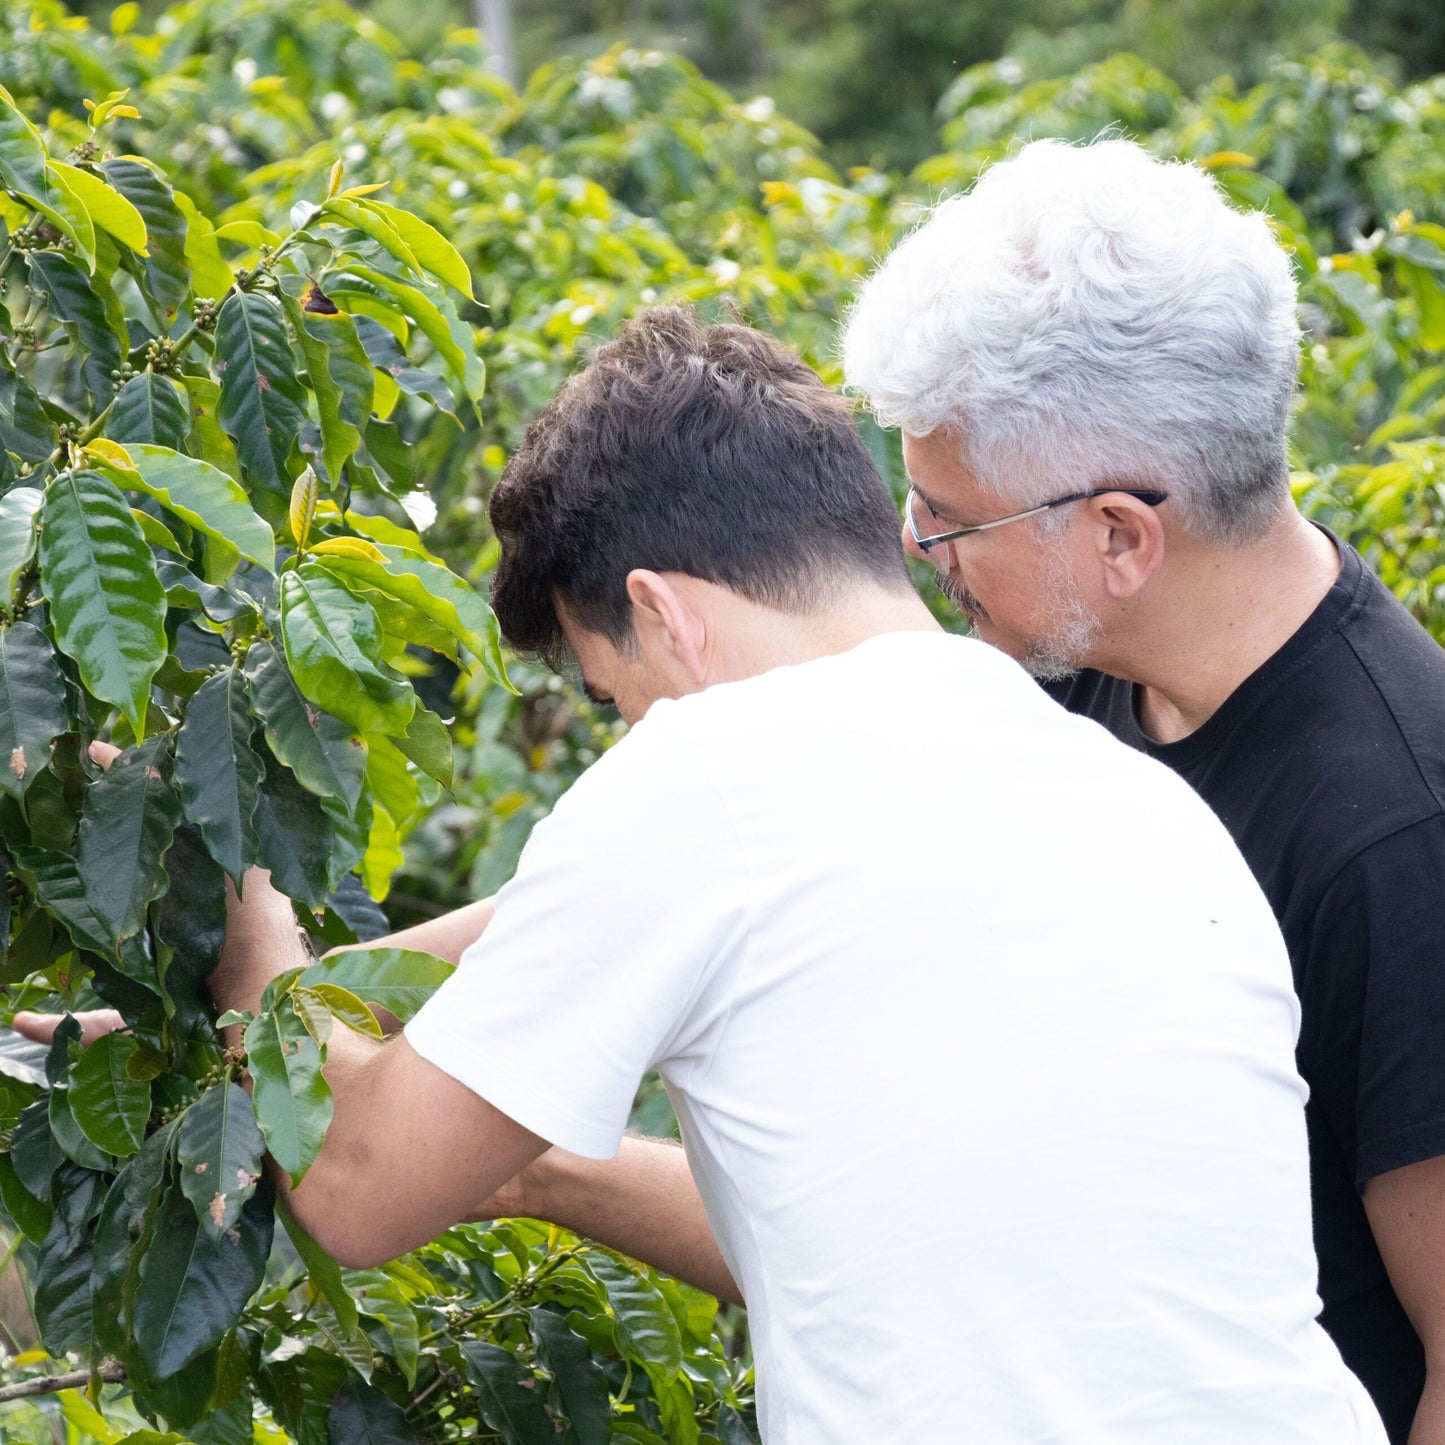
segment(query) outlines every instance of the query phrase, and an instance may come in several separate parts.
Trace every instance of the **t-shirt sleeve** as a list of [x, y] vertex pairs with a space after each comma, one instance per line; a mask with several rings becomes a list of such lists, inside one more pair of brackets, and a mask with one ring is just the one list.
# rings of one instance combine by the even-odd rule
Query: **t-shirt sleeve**
[[405, 1029], [407, 1040], [418, 1053], [526, 1128], [573, 1153], [610, 1158], [618, 1148], [638, 1084], [647, 1069], [690, 1048], [707, 1028], [701, 1010], [708, 980], [746, 937], [744, 890], [737, 878], [737, 855], [720, 803], [687, 742], [648, 718], [587, 771], [532, 833], [512, 881], [500, 891], [493, 923], [462, 957], [459, 967]]
[[1359, 854], [1329, 886], [1316, 918], [1309, 970], [1302, 987], [1305, 1024], [1318, 1023], [1312, 1045], [1321, 1063], [1316, 1097], [1352, 1166], [1357, 1187], [1380, 1174], [1445, 1153], [1445, 907], [1440, 903], [1445, 882], [1445, 816], [1436, 816], [1399, 831]]

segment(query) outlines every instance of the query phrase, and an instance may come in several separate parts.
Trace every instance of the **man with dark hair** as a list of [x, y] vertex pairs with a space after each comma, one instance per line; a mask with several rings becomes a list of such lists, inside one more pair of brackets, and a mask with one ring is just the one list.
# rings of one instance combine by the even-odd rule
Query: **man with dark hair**
[[1292, 265], [1263, 215], [1233, 210], [1209, 174], [1115, 139], [1080, 148], [1041, 140], [988, 170], [971, 193], [949, 200], [897, 247], [866, 285], [848, 326], [844, 362], [850, 382], [900, 428], [911, 482], [905, 544], [937, 567], [944, 587], [989, 639], [1046, 680], [1057, 698], [1189, 781], [1225, 822], [1269, 897], [1288, 943], [1303, 1014], [1297, 1060], [1306, 1082], [1323, 1323], [1378, 1404], [1395, 1445], [1445, 1443], [1445, 800], [1445, 654], [1347, 545], [1303, 519], [1290, 497], [1286, 439], [1300, 343]]
[[[460, 959], [460, 967], [390, 1045], [338, 1030], [327, 1065], [336, 1111], [322, 1151], [291, 1201], [304, 1226], [344, 1264], [388, 1259], [465, 1216], [491, 1217], [502, 1201], [575, 1227], [748, 1305], [768, 1445], [877, 1445], [881, 1441], [1181, 1445], [1381, 1445], [1379, 1421], [1314, 1316], [1302, 1086], [1291, 1063], [1296, 1014], [1283, 947], [1265, 901], [1217, 820], [1170, 772], [1065, 713], [997, 650], [941, 632], [907, 583], [889, 498], [844, 407], [797, 360], [755, 333], [663, 310], [631, 323], [538, 419], [496, 491], [498, 617], [514, 644], [578, 662], [590, 695], [615, 702], [631, 728], [536, 827], [512, 882], [490, 901], [392, 938]], [[220, 1008], [255, 1008], [267, 979], [299, 962], [290, 905], [254, 873], [231, 911], [213, 993]], [[923, 1230], [927, 1279], [866, 1249], [869, 1200], [900, 1199]], [[687, 1150], [623, 1137], [636, 1086], [650, 1066], [664, 1076]]]

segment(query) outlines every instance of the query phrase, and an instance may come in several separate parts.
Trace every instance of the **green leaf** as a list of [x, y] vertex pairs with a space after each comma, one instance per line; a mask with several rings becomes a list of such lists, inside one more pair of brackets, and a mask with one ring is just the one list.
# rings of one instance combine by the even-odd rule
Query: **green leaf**
[[[76, 945], [119, 963], [126, 974], [154, 991], [160, 991], [141, 947], [128, 945], [118, 960], [105, 927], [95, 915], [73, 858], [44, 848], [15, 845], [11, 850], [18, 869], [48, 913], [62, 923]], [[142, 939], [131, 940], [132, 945], [141, 945]]]
[[254, 822], [258, 849], [256, 861], [270, 872], [276, 889], [304, 904], [314, 913], [323, 909], [330, 886], [330, 864], [335, 834], [320, 799], [302, 787], [294, 773], [268, 754], [256, 806]]
[[303, 970], [297, 982], [302, 986], [313, 988], [328, 984], [340, 985], [368, 1005], [386, 1010], [403, 1022], [409, 1021], [454, 969], [452, 965], [430, 954], [397, 948], [358, 948], [335, 953]]
[[371, 210], [355, 199], [338, 196], [323, 202], [321, 209], [324, 214], [360, 231], [378, 244], [421, 278], [427, 274], [410, 248], [387, 218]]
[[144, 220], [148, 252], [145, 262], [145, 273], [149, 295], [161, 304], [161, 316], [168, 327], [190, 292], [191, 277], [186, 255], [187, 223], [176, 203], [169, 183], [149, 165], [136, 157], [124, 156], [103, 161], [101, 168], [111, 185], [134, 206]]
[[9, 1216], [29, 1240], [37, 1244], [42, 1242], [50, 1226], [52, 1211], [46, 1203], [32, 1195], [21, 1180], [10, 1154], [0, 1154], [0, 1200]]
[[406, 731], [416, 707], [416, 696], [407, 681], [382, 661], [382, 635], [373, 609], [358, 601], [325, 570], [309, 562], [282, 577], [280, 590], [282, 630], [287, 660], [296, 682], [306, 697], [361, 731], [399, 735]]
[[58, 647], [76, 662], [86, 687], [95, 697], [120, 708], [138, 738], [143, 736], [151, 681], [169, 651], [164, 629], [165, 597], [150, 550], [123, 496], [109, 480], [90, 470], [61, 474], [48, 485], [40, 515], [41, 585], [50, 605]]
[[219, 302], [231, 288], [234, 278], [220, 251], [212, 224], [198, 209], [185, 193], [175, 190], [172, 199], [186, 222], [184, 257], [190, 269], [195, 296]]
[[536, 1307], [530, 1311], [532, 1337], [538, 1362], [553, 1376], [555, 1392], [562, 1410], [571, 1425], [577, 1445], [608, 1445], [611, 1435], [611, 1409], [607, 1379], [584, 1340], [571, 1330], [562, 1316], [546, 1308]]
[[356, 995], [337, 984], [328, 983], [312, 986], [299, 986], [293, 991], [298, 997], [303, 994], [312, 996], [335, 1017], [357, 1032], [379, 1039], [383, 1037], [381, 1029], [374, 1015]]
[[586, 1268], [604, 1287], [615, 1316], [618, 1347], [623, 1356], [638, 1365], [655, 1367], [669, 1378], [681, 1370], [682, 1346], [677, 1323], [665, 1299], [655, 1285], [609, 1254], [593, 1249], [585, 1258]]
[[223, 870], [210, 856], [197, 828], [186, 824], [178, 830], [166, 860], [172, 884], [156, 910], [156, 934], [169, 952], [160, 979], [168, 1007], [181, 1021], [207, 1012], [210, 1002], [205, 982], [218, 963], [224, 940], [227, 904]]
[[170, 1377], [198, 1355], [215, 1347], [236, 1323], [247, 1301], [261, 1283], [272, 1236], [272, 1191], [264, 1184], [246, 1204], [236, 1225], [216, 1242], [200, 1228], [194, 1209], [179, 1189], [169, 1189], [162, 1201], [155, 1236], [142, 1261], [133, 1310], [133, 1339], [147, 1368], [158, 1381]]
[[107, 1194], [95, 1232], [90, 1283], [95, 1337], [102, 1348], [116, 1354], [129, 1347], [130, 1311], [139, 1277], [140, 1260], [152, 1231], [154, 1210], [165, 1178], [169, 1151], [176, 1127], [172, 1122], [152, 1135], [122, 1169]]
[[73, 241], [76, 257], [82, 261], [88, 274], [96, 272], [96, 244], [95, 223], [85, 204], [58, 163], [51, 161], [47, 165], [47, 189], [43, 198], [32, 198], [32, 203], [38, 206], [52, 223]]
[[379, 216], [390, 225], [422, 269], [451, 286], [469, 300], [474, 298], [469, 270], [461, 254], [443, 235], [424, 220], [406, 211], [368, 197], [358, 204]]
[[25, 462], [37, 463], [46, 462], [58, 443], [56, 425], [47, 414], [36, 391], [25, 379], [10, 371], [0, 371], [0, 449], [10, 452]]
[[59, 1391], [57, 1397], [62, 1418], [80, 1438], [96, 1441], [101, 1445], [115, 1445], [122, 1439], [121, 1432], [109, 1425], [102, 1414], [84, 1397], [74, 1389]]
[[431, 342], [465, 395], [475, 403], [480, 401], [486, 390], [486, 368], [476, 349], [476, 339], [470, 327], [460, 320], [450, 300], [440, 293], [433, 299], [417, 288], [372, 268], [353, 263], [347, 266], [347, 273], [367, 281], [406, 313]]
[[120, 1157], [131, 1157], [142, 1145], [151, 1109], [151, 1089], [149, 1081], [133, 1077], [127, 1067], [141, 1045], [132, 1035], [116, 1032], [101, 1037], [85, 1050], [72, 1069], [69, 1092], [71, 1108], [78, 1125], [89, 1139], [107, 1153]]
[[244, 489], [224, 472], [206, 462], [185, 455], [166, 446], [137, 443], [127, 448], [136, 470], [130, 477], [135, 489], [144, 491], [206, 538], [205, 580], [216, 584], [228, 578], [242, 556], [272, 573], [276, 569], [274, 536], [269, 525], [251, 508]]
[[52, 160], [50, 166], [52, 172], [58, 174], [88, 214], [93, 223], [142, 256], [146, 255], [147, 237], [146, 221], [135, 206], [112, 186], [87, 170]]
[[170, 883], [163, 861], [181, 818], [181, 803], [170, 780], [169, 737], [163, 736], [125, 752], [87, 789], [79, 829], [77, 869], [96, 917], [115, 950], [144, 927], [149, 905], [165, 893]]
[[313, 1285], [331, 1305], [342, 1329], [349, 1334], [355, 1334], [359, 1326], [357, 1305], [345, 1283], [340, 1266], [318, 1245], [299, 1223], [287, 1203], [278, 1200], [277, 1214], [304, 1264]]
[[18, 109], [9, 91], [0, 85], [0, 181], [7, 187], [23, 195], [43, 195], [46, 185], [47, 152], [40, 132]]
[[253, 1195], [261, 1177], [265, 1142], [257, 1124], [250, 1096], [236, 1084], [228, 1083], [206, 1091], [182, 1116], [177, 1137], [177, 1162], [180, 1187], [193, 1206], [202, 1233], [217, 1241], [238, 1222], [243, 1207]]
[[367, 775], [375, 801], [388, 811], [394, 822], [403, 827], [409, 821], [420, 803], [420, 794], [416, 778], [408, 768], [405, 756], [385, 736], [373, 735], [367, 738]]
[[394, 740], [395, 747], [425, 773], [447, 788], [452, 787], [453, 771], [453, 745], [446, 724], [438, 715], [423, 707], [418, 707], [405, 736]]
[[58, 251], [34, 251], [25, 256], [31, 284], [45, 296], [52, 317], [64, 326], [75, 356], [80, 359], [81, 378], [98, 411], [109, 405], [114, 395], [112, 373], [119, 369], [130, 339], [121, 305], [109, 282], [99, 275], [91, 276], [77, 260]]
[[257, 843], [252, 824], [263, 766], [251, 746], [252, 727], [244, 676], [232, 667], [207, 681], [191, 699], [177, 737], [175, 770], [187, 819], [198, 826], [209, 852], [239, 887], [245, 870], [255, 862]]
[[190, 433], [191, 449], [202, 460], [239, 482], [242, 476], [241, 467], [234, 446], [220, 424], [221, 391], [219, 385], [208, 378], [186, 375], [182, 380], [190, 401], [191, 429]]
[[49, 1232], [41, 1246], [33, 1273], [35, 1317], [47, 1350], [57, 1355], [87, 1347], [91, 1325], [90, 1276], [91, 1272], [93, 1220], [100, 1207], [101, 1176], [65, 1163], [57, 1173], [54, 1189], [56, 1206]]
[[378, 590], [422, 611], [469, 648], [484, 664], [490, 674], [499, 681], [506, 682], [496, 621], [486, 601], [470, 584], [444, 566], [429, 561], [404, 548], [377, 543], [386, 560], [384, 564], [359, 557], [328, 556], [316, 562], [348, 584]]
[[334, 1400], [328, 1422], [328, 1439], [331, 1445], [417, 1445], [418, 1438], [411, 1429], [402, 1410], [379, 1390], [361, 1380], [353, 1378], [348, 1380]]
[[374, 391], [374, 373], [351, 318], [341, 311], [334, 315], [307, 312], [288, 294], [282, 298], [305, 358], [312, 391], [316, 397], [322, 439], [321, 462], [333, 486], [341, 481], [343, 466], [359, 447], [363, 428], [370, 417]]
[[40, 769], [48, 763], [52, 740], [68, 729], [64, 684], [55, 652], [43, 634], [28, 622], [17, 622], [0, 630], [0, 790], [19, 800]]
[[1434, 271], [1412, 261], [1399, 260], [1396, 264], [1397, 273], [1408, 289], [1414, 300], [1421, 344], [1429, 350], [1445, 350], [1445, 288]]
[[366, 743], [341, 721], [306, 701], [286, 666], [284, 658], [270, 642], [260, 641], [250, 647], [245, 664], [253, 708], [264, 727], [266, 739], [274, 755], [294, 772], [302, 785], [317, 796], [339, 800], [349, 812], [355, 808], [365, 774]]
[[150, 443], [175, 450], [182, 447], [190, 430], [190, 410], [183, 393], [171, 379], [147, 370], [131, 378], [116, 395], [106, 419], [104, 433], [107, 438], [123, 445]]
[[270, 1152], [280, 1167], [286, 1170], [294, 1186], [299, 1183], [320, 1150], [334, 1108], [331, 1091], [323, 1076], [320, 1049], [288, 998], [284, 997], [257, 1018], [245, 1030], [245, 1044], [254, 1085], [254, 1103], [257, 1118]]
[[306, 417], [305, 393], [297, 380], [297, 366], [280, 305], [274, 299], [257, 293], [232, 293], [224, 302], [217, 321], [215, 366], [221, 377], [220, 424], [235, 443], [243, 465], [257, 483], [280, 496], [289, 496], [291, 484], [286, 462]]
[[539, 1396], [535, 1378], [510, 1351], [486, 1342], [468, 1340], [461, 1343], [460, 1348], [467, 1375], [478, 1390], [482, 1419], [510, 1445], [553, 1445], [558, 1436]]

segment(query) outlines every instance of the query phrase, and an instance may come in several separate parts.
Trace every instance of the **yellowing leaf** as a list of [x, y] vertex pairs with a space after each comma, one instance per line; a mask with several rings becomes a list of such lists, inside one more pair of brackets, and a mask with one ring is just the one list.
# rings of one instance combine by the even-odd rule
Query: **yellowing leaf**
[[53, 160], [51, 165], [89, 215], [92, 221], [141, 256], [147, 256], [147, 229], [144, 219], [138, 209], [116, 189], [89, 171]]
[[289, 516], [290, 528], [298, 550], [305, 550], [314, 519], [319, 493], [319, 482], [315, 470], [308, 466], [297, 479], [291, 493]]
[[1227, 150], [1214, 153], [1198, 163], [1205, 169], [1210, 170], [1226, 168], [1252, 168], [1256, 163], [1255, 158], [1247, 153]]
[[340, 556], [351, 557], [384, 564], [387, 560], [385, 554], [374, 544], [361, 538], [351, 537], [340, 537], [327, 539], [309, 548], [310, 554], [314, 556]]

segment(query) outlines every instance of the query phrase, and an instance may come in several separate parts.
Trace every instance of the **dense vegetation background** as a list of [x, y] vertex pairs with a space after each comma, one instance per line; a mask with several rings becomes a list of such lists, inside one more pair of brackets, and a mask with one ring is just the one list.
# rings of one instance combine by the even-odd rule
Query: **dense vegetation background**
[[[1294, 451], [1303, 506], [1350, 538], [1437, 637], [1445, 637], [1445, 75], [1433, 7], [1199, 0], [1180, 6], [1038, 0], [1000, 12], [980, 3], [532, 4], [518, 34], [529, 77], [517, 92], [485, 68], [475, 32], [436, 29], [399, 38], [375, 17], [339, 4], [196, 0], [159, 12], [125, 4], [87, 20], [50, 1], [0, 3], [0, 651], [12, 665], [0, 725], [38, 696], [56, 711], [47, 765], [1, 787], [6, 1008], [107, 998], [126, 1012], [134, 1040], [86, 1066], [68, 1045], [38, 1062], [0, 1055], [0, 1242], [23, 1262], [44, 1338], [4, 1379], [125, 1356], [129, 1379], [99, 1392], [109, 1423], [76, 1391], [0, 1407], [0, 1440], [120, 1439], [142, 1413], [192, 1442], [353, 1440], [508, 1439], [751, 1440], [746, 1338], [740, 1320], [686, 1289], [555, 1232], [518, 1224], [464, 1230], [385, 1271], [339, 1273], [295, 1230], [274, 1231], [264, 1189], [232, 1202], [250, 1262], [207, 1314], [206, 1204], [174, 1171], [203, 1148], [255, 1159], [255, 1124], [226, 1146], [218, 1131], [242, 1106], [192, 977], [183, 988], [173, 958], [212, 947], [220, 870], [277, 853], [280, 817], [312, 843], [287, 889], [336, 943], [492, 892], [509, 874], [533, 824], [617, 730], [564, 680], [492, 657], [483, 594], [494, 557], [484, 498], [531, 416], [594, 344], [646, 305], [675, 298], [769, 328], [837, 382], [836, 327], [858, 277], [938, 196], [961, 187], [1023, 136], [1091, 137], [1107, 126], [1208, 167], [1238, 203], [1265, 208], [1296, 258], [1308, 331]], [[99, 920], [77, 907], [74, 881], [113, 864], [112, 825], [128, 818], [153, 851], [193, 847], [206, 897], [164, 896], [154, 867]], [[263, 1017], [314, 1061], [358, 994], [399, 1001], [383, 966], [305, 977]], [[125, 600], [132, 572], [149, 581], [117, 677], [76, 636], [75, 620], [104, 593]], [[297, 1170], [325, 1124], [312, 1070], [256, 1105], [274, 1153], [281, 1113]], [[99, 730], [131, 748], [165, 785], [93, 787], [81, 745]], [[328, 605], [371, 610], [375, 647], [333, 660], [313, 634]], [[58, 547], [34, 549], [40, 507], [48, 533], [92, 546], [110, 590], [67, 576]], [[250, 806], [223, 812], [187, 783], [224, 764]], [[192, 1243], [184, 1259], [155, 1252], [146, 1201]], [[737, 94], [678, 54], [607, 40], [675, 36]], [[897, 443], [862, 418], [865, 435], [896, 487]], [[638, 1099], [642, 1127], [669, 1128], [665, 1099], [651, 1086]], [[361, 773], [335, 762], [347, 737], [366, 745]], [[249, 412], [234, 378], [245, 373], [266, 400]]]

